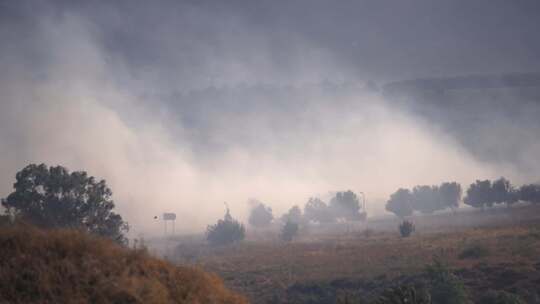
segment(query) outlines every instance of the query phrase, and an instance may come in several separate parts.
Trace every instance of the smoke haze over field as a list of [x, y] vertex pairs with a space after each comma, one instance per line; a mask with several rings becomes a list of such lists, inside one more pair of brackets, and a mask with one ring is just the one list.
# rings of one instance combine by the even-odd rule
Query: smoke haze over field
[[[478, 178], [495, 178], [504, 175], [516, 183], [538, 181], [540, 169], [536, 161], [539, 154], [538, 89], [452, 91], [437, 96], [388, 97], [377, 85], [397, 80], [483, 73], [503, 73], [540, 70], [540, 40], [535, 36], [540, 22], [538, 6], [535, 1], [514, 4], [504, 1], [450, 1], [436, 5], [431, 1], [304, 1], [281, 1], [188, 1], [75, 3], [70, 1], [0, 2], [0, 194], [3, 198], [10, 192], [16, 172], [29, 163], [61, 164], [72, 170], [84, 170], [108, 182], [120, 213], [129, 221], [135, 232], [157, 232], [161, 227], [152, 217], [166, 211], [177, 212], [182, 219], [178, 231], [198, 231], [223, 214], [223, 202], [227, 200], [235, 216], [246, 218], [248, 198], [255, 197], [271, 206], [279, 214], [295, 204], [303, 205], [310, 196], [337, 190], [365, 191], [369, 199], [384, 199], [399, 187], [455, 181], [467, 184]], [[371, 204], [368, 213], [381, 213], [385, 206]], [[504, 17], [507, 22], [501, 30], [497, 20]]]

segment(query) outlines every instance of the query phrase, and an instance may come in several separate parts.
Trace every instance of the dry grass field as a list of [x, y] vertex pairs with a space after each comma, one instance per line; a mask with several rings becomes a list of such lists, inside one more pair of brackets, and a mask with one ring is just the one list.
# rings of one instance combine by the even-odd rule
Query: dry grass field
[[175, 266], [168, 262], [150, 256], [146, 251], [124, 248], [110, 241], [72, 230], [55, 230], [43, 231], [33, 227], [19, 226], [0, 227], [0, 303], [161, 303], [210, 303], [235, 304], [246, 303], [245, 299], [224, 287], [221, 280], [216, 276], [195, 268]]
[[372, 230], [359, 230], [347, 233], [340, 232], [319, 234], [311, 231], [294, 242], [289, 244], [277, 241], [259, 241], [252, 239], [233, 246], [213, 248], [203, 245], [179, 244], [175, 257], [176, 261], [196, 264], [221, 276], [229, 287], [247, 295], [255, 303], [267, 303], [278, 302], [319, 303], [315, 300], [296, 301], [297, 293], [320, 293], [322, 288], [334, 289], [330, 292], [356, 292], [375, 293], [408, 277], [420, 275], [434, 259], [443, 260], [464, 282], [466, 287], [473, 298], [490, 289], [505, 290], [521, 294], [531, 303], [539, 303], [540, 287], [540, 208], [536, 206], [507, 208], [482, 212], [474, 211], [455, 214], [436, 215], [412, 218], [417, 223], [417, 232], [408, 238], [400, 238], [394, 219], [371, 224]]

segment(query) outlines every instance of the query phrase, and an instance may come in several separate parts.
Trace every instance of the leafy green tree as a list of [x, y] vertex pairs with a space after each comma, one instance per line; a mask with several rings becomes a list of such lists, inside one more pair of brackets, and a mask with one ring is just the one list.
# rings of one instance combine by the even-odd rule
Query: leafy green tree
[[254, 205], [251, 211], [249, 218], [249, 222], [251, 226], [260, 228], [269, 226], [273, 219], [272, 209], [264, 205], [263, 203], [253, 200]]
[[112, 192], [104, 180], [98, 181], [93, 177], [82, 171], [69, 172], [65, 167], [30, 164], [17, 173], [13, 192], [1, 202], [7, 213], [11, 214], [18, 218], [44, 228], [73, 228], [85, 230], [91, 233], [110, 238], [124, 244], [127, 240], [124, 235], [129, 228], [120, 215], [113, 212], [115, 206], [112, 197]]
[[464, 199], [464, 203], [473, 207], [478, 208], [485, 208], [486, 206], [490, 207], [493, 206], [494, 201], [492, 191], [491, 180], [477, 180], [475, 183], [471, 184], [467, 191], [466, 195]]
[[337, 192], [335, 196], [331, 200], [329, 204], [331, 211], [336, 219], [340, 218], [348, 220], [357, 220], [361, 219], [360, 208], [360, 203], [358, 198], [356, 194], [350, 190], [343, 192]]
[[461, 184], [454, 182], [443, 182], [439, 187], [439, 189], [441, 204], [444, 208], [449, 208], [453, 210], [457, 209], [459, 206], [459, 202], [461, 199], [462, 193]]
[[232, 217], [228, 208], [227, 207], [226, 213], [223, 219], [218, 220], [216, 224], [207, 226], [207, 238], [208, 242], [212, 245], [224, 245], [234, 243], [243, 240], [245, 237], [245, 227], [239, 222]]
[[281, 239], [284, 241], [288, 242], [292, 241], [295, 236], [297, 235], [299, 228], [299, 224], [291, 221], [287, 221], [285, 225], [283, 227], [281, 233]]
[[399, 217], [402, 218], [406, 216], [409, 216], [413, 214], [412, 201], [412, 195], [408, 189], [401, 188], [394, 192], [390, 197], [385, 206], [386, 210], [395, 214]]

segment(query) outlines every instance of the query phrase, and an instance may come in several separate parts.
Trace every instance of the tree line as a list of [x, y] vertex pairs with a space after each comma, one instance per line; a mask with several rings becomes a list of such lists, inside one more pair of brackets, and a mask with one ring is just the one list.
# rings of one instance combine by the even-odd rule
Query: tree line
[[[458, 208], [462, 195], [462, 190], [461, 185], [455, 182], [445, 182], [440, 185], [419, 185], [412, 188], [412, 190], [401, 188], [392, 194], [386, 204], [386, 210], [393, 213], [401, 218], [412, 215], [415, 211], [425, 214], [431, 214], [437, 211], [448, 209], [454, 210]], [[509, 206], [520, 201], [532, 203], [540, 203], [540, 184], [528, 184], [517, 187], [513, 186], [508, 179], [502, 177], [493, 181], [489, 180], [477, 180], [468, 187], [463, 199], [463, 203], [472, 207], [483, 209], [502, 204]]]
[[[311, 222], [322, 223], [328, 223], [340, 221], [356, 221], [365, 220], [367, 216], [363, 205], [356, 194], [350, 190], [335, 193], [328, 204], [319, 198], [311, 198], [306, 202], [303, 212], [300, 207], [296, 205], [292, 207], [280, 217], [276, 219], [273, 214], [272, 208], [260, 201], [253, 199], [247, 201], [251, 206], [248, 222], [251, 227], [258, 229], [269, 227], [273, 223], [278, 222], [282, 225], [280, 238], [285, 241], [291, 241], [297, 234], [301, 224], [305, 225]], [[210, 244], [220, 245], [237, 242], [244, 239], [246, 230], [244, 225], [240, 222], [232, 217], [228, 208], [224, 217], [215, 224], [209, 225], [207, 229], [207, 239]]]
[[[321, 223], [328, 223], [340, 221], [357, 221], [364, 220], [367, 216], [363, 205], [356, 194], [350, 190], [337, 192], [328, 203], [316, 197], [309, 198], [305, 204], [303, 212], [301, 208], [296, 205], [292, 207], [284, 214], [279, 218], [282, 222], [293, 221], [291, 222], [302, 223], [314, 222]], [[254, 227], [259, 228], [268, 227], [274, 219], [273, 213], [271, 208], [258, 200], [249, 200], [252, 207], [249, 217], [249, 224]]]

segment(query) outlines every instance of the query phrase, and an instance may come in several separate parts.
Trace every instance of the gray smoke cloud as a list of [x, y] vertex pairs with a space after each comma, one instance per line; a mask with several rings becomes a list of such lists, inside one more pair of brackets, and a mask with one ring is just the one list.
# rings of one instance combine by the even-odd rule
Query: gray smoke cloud
[[[119, 212], [130, 222], [135, 232], [157, 233], [162, 228], [152, 217], [165, 211], [179, 213], [178, 231], [199, 231], [223, 214], [223, 202], [227, 200], [235, 216], [246, 218], [248, 197], [258, 198], [280, 213], [295, 204], [303, 205], [308, 197], [331, 191], [350, 189], [367, 193], [369, 199], [381, 201], [398, 188], [454, 180], [467, 184], [478, 178], [494, 178], [504, 175], [517, 182], [534, 180], [540, 170], [536, 166], [524, 173], [517, 162], [503, 154], [496, 160], [482, 157], [486, 144], [471, 145], [454, 124], [437, 119], [441, 106], [422, 113], [416, 106], [389, 99], [366, 80], [374, 79], [379, 82], [401, 77], [427, 75], [431, 65], [449, 74], [470, 72], [472, 59], [478, 60], [478, 72], [510, 70], [508, 60], [495, 67], [479, 56], [486, 46], [460, 45], [472, 52], [459, 72], [453, 64], [465, 51], [449, 48], [447, 61], [437, 63], [438, 48], [450, 46], [457, 35], [461, 28], [434, 33], [432, 28], [421, 30], [425, 20], [408, 29], [396, 26], [412, 17], [413, 8], [439, 16], [452, 7], [444, 21], [449, 23], [458, 6], [446, 4], [438, 8], [423, 1], [409, 3], [395, 20], [390, 17], [397, 8], [365, 2], [334, 5], [315, 0], [305, 14], [306, 2], [273, 4], [264, 1], [257, 5], [243, 1], [219, 2], [120, 2], [110, 3], [37, 2], [1, 3], [0, 52], [0, 197], [9, 194], [16, 172], [29, 163], [63, 164], [72, 170], [85, 170], [96, 177], [105, 178], [113, 190]], [[520, 132], [528, 137], [527, 152], [518, 158], [530, 160], [538, 148], [534, 135], [538, 126], [512, 127], [508, 120], [499, 127], [500, 132]], [[402, 54], [413, 54], [412, 41], [393, 42], [397, 30], [409, 39], [415, 30], [427, 38], [447, 34], [434, 48], [420, 38], [419, 53], [409, 60]], [[525, 50], [514, 63], [513, 69], [537, 66], [537, 40], [512, 48]], [[504, 117], [506, 109], [494, 109], [475, 131], [484, 140], [495, 133], [484, 122], [494, 117]], [[384, 205], [370, 204], [370, 214], [382, 213]], [[510, 58], [501, 49], [491, 59]], [[486, 5], [487, 10], [500, 12], [496, 4]], [[481, 25], [491, 21], [478, 15]], [[393, 50], [403, 44], [401, 55]], [[523, 8], [513, 8], [519, 12], [531, 13]]]

